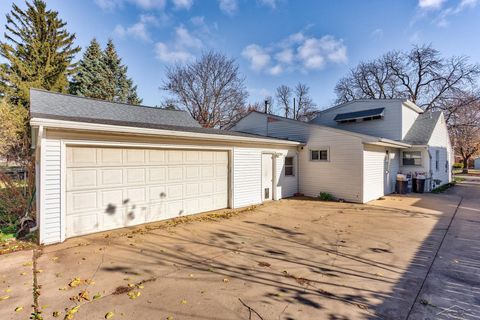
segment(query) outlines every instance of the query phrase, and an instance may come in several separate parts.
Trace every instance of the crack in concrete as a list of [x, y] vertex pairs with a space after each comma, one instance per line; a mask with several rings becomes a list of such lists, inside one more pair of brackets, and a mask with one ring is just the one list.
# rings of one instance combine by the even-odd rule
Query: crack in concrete
[[31, 319], [38, 320], [44, 319], [41, 316], [41, 308], [39, 307], [38, 298], [40, 294], [40, 285], [38, 284], [38, 280], [37, 275], [39, 272], [37, 266], [37, 261], [38, 259], [43, 253], [42, 249], [35, 249], [33, 250], [32, 259], [32, 264], [33, 282], [32, 287], [33, 303], [32, 308], [33, 306], [33, 311]]

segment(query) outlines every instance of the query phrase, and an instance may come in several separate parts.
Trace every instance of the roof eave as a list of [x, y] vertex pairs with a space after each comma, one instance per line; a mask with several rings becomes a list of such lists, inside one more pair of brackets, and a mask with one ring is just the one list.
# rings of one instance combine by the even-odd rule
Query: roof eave
[[89, 123], [61, 120], [41, 118], [32, 118], [29, 124], [33, 127], [43, 126], [45, 128], [78, 130], [96, 132], [127, 133], [142, 135], [153, 135], [167, 137], [178, 137], [187, 139], [202, 140], [211, 140], [228, 142], [261, 143], [265, 143], [278, 145], [299, 146], [304, 145], [301, 142], [278, 139], [273, 139], [258, 137], [251, 137], [235, 136], [216, 134], [192, 132], [158, 129], [123, 126], [107, 124]]

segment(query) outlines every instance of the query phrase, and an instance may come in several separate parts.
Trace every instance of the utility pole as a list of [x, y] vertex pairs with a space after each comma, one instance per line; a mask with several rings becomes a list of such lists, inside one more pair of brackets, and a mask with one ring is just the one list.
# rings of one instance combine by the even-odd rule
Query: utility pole
[[293, 117], [292, 117], [295, 121], [296, 119], [296, 100], [294, 96], [293, 101]]

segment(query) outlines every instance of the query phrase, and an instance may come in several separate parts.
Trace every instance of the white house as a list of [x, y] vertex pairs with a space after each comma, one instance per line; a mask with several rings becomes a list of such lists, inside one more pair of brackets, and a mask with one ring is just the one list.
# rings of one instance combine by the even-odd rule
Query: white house
[[364, 203], [393, 192], [397, 173], [404, 173], [414, 176], [418, 172], [426, 175], [427, 191], [451, 181], [452, 151], [445, 120], [441, 112], [426, 113], [412, 102], [402, 99], [390, 100], [359, 100], [339, 105], [323, 111], [309, 123], [302, 122], [258, 112], [252, 112], [233, 127], [233, 131], [251, 133], [272, 137], [304, 142], [298, 155], [299, 192], [309, 196], [318, 196], [320, 192], [326, 192], [344, 200]]
[[301, 142], [279, 139], [257, 135], [202, 128], [185, 112], [127, 105], [31, 89], [31, 121], [33, 144], [36, 150], [37, 221], [40, 228], [40, 242], [46, 244], [60, 242], [70, 237], [223, 208], [238, 208], [292, 196], [298, 189], [297, 171], [294, 165]]
[[363, 203], [393, 192], [396, 173], [400, 171], [426, 171], [441, 184], [450, 181], [450, 146], [443, 117], [440, 113], [425, 115], [413, 104], [404, 100], [386, 101], [364, 101], [342, 105], [323, 111], [311, 124], [256, 112], [250, 113], [230, 131], [202, 128], [186, 112], [121, 104], [32, 89], [30, 93], [31, 105], [32, 146], [36, 152], [37, 219], [40, 229], [40, 242], [46, 244], [60, 242], [70, 237], [225, 208], [238, 208], [292, 196], [298, 192], [313, 196], [325, 191], [345, 200]]

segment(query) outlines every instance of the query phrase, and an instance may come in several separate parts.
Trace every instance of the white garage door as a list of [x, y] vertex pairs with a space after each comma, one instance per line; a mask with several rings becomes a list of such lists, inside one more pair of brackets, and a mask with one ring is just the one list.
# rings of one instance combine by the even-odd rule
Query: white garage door
[[122, 148], [67, 147], [66, 180], [66, 237], [69, 237], [165, 219], [202, 212], [226, 208], [228, 204], [228, 153], [224, 151], [172, 150]]

